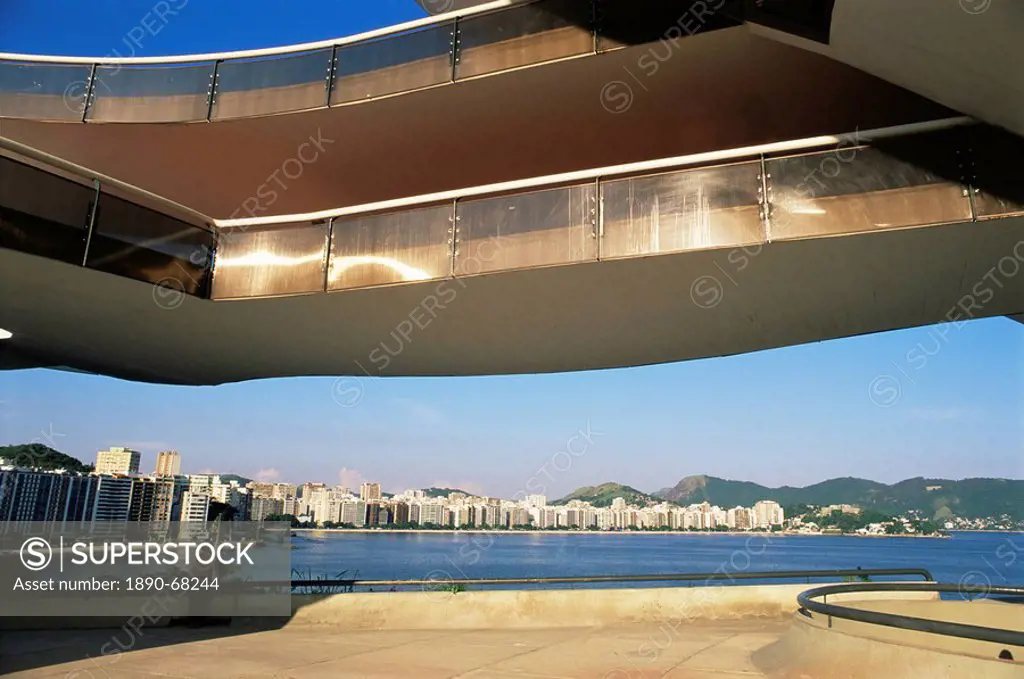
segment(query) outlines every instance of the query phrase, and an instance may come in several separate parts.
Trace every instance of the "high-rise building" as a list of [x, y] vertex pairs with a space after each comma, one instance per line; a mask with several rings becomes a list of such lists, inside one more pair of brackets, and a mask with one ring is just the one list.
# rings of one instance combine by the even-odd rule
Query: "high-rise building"
[[158, 490], [158, 481], [156, 477], [133, 478], [128, 520], [134, 522], [150, 522], [154, 520]]
[[157, 461], [155, 475], [160, 476], [176, 476], [180, 475], [181, 467], [181, 461], [180, 454], [176, 451], [164, 451], [157, 454]]
[[365, 482], [361, 484], [360, 491], [360, 499], [365, 502], [368, 502], [381, 499], [381, 487], [379, 483], [373, 482]]
[[182, 507], [180, 520], [184, 523], [191, 522], [205, 522], [207, 519], [211, 499], [210, 495], [189, 490], [184, 492], [182, 496]]
[[284, 514], [284, 501], [280, 499], [258, 495], [254, 495], [251, 502], [250, 519], [253, 521], [262, 521], [271, 515], [280, 515]]
[[135, 479], [127, 476], [100, 476], [97, 482], [97, 487], [90, 515], [82, 518], [87, 521], [104, 522], [125, 522], [129, 520]]
[[122, 447], [111, 447], [108, 451], [98, 451], [95, 467], [95, 473], [99, 475], [130, 475], [139, 473], [141, 457], [141, 453]]
[[753, 510], [757, 527], [762, 528], [766, 528], [775, 525], [781, 525], [784, 521], [784, 514], [783, 509], [777, 502], [768, 500], [762, 500], [755, 503]]
[[409, 523], [409, 505], [403, 502], [396, 502], [393, 506], [393, 522], [399, 525], [403, 525]]
[[177, 475], [175, 476], [160, 476], [155, 479], [156, 490], [154, 502], [153, 521], [167, 522], [180, 521], [182, 496], [188, 486], [188, 477]]
[[2, 470], [0, 474], [0, 522], [57, 521], [84, 521], [91, 513], [99, 478], [93, 476], [85, 476], [21, 470]]
[[339, 506], [339, 523], [348, 524], [359, 527], [365, 526], [366, 512], [366, 504], [360, 500], [350, 499], [341, 502]]
[[369, 526], [375, 526], [379, 525], [379, 520], [381, 505], [379, 502], [375, 501], [366, 503], [366, 512], [365, 523]]

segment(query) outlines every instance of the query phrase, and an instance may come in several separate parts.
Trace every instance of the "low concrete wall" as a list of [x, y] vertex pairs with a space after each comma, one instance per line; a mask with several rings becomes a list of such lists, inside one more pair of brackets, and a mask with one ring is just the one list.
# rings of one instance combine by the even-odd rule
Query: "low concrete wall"
[[[1021, 679], [1024, 675], [1024, 663], [997, 659], [999, 649], [996, 645], [954, 639], [949, 637], [884, 628], [834, 619], [831, 630], [820, 620], [812, 620], [797, 614], [789, 631], [777, 642], [756, 652], [752, 659], [757, 668], [774, 679], [803, 679], [807, 677], [826, 677], [833, 679], [961, 679], [976, 677], [988, 679]], [[913, 602], [891, 601], [872, 609], [882, 608], [894, 612], [904, 604], [909, 604], [907, 614], [921, 614], [921, 604], [946, 604], [955, 602]], [[862, 634], [867, 628], [875, 628], [870, 636]], [[999, 626], [997, 620], [989, 620], [988, 626]]]
[[[576, 627], [659, 622], [685, 623], [698, 620], [725, 620], [756, 617], [775, 618], [797, 611], [796, 596], [810, 587], [805, 584], [790, 585], [770, 585], [617, 589], [438, 592], [350, 593], [325, 597], [311, 596], [293, 596], [294, 614], [290, 625], [329, 625], [336, 628], [354, 630], [401, 629], [450, 629]], [[935, 598], [932, 593], [910, 593], [915, 600]]]
[[[860, 601], [848, 601], [848, 606], [862, 610], [897, 614], [912, 617], [1019, 631], [1024, 631], [1024, 610], [1018, 605], [990, 600], [964, 601], [945, 600], [941, 601]], [[832, 629], [846, 634], [920, 648], [940, 649], [945, 652], [974, 655], [980, 658], [995, 659], [1003, 649], [1009, 650], [1018, 660], [1024, 661], [1024, 649], [957, 637], [933, 634], [833, 618]], [[810, 622], [827, 627], [827, 618], [816, 615]]]

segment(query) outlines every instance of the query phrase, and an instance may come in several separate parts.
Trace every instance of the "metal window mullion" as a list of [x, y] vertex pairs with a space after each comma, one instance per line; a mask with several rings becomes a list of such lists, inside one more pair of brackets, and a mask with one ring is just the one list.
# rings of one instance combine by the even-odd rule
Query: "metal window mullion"
[[962, 195], [968, 199], [973, 222], [978, 222], [978, 212], [976, 202], [976, 195], [979, 191], [977, 184], [977, 173], [974, 161], [973, 146], [973, 129], [965, 135], [968, 142], [965, 148], [957, 148], [957, 154], [960, 158], [958, 165], [961, 171], [961, 181]]
[[330, 61], [328, 65], [328, 72], [326, 76], [326, 97], [325, 106], [330, 107], [336, 80], [336, 76], [338, 59], [338, 46], [334, 45], [332, 49]]
[[328, 291], [330, 267], [331, 263], [331, 250], [333, 242], [333, 229], [335, 218], [330, 218], [327, 222], [327, 230], [325, 254], [323, 260], [323, 279], [322, 292]]
[[762, 152], [759, 159], [760, 190], [762, 198], [762, 213], [765, 243], [772, 243], [771, 220], [771, 210], [772, 200], [771, 189], [765, 156]]
[[459, 39], [460, 23], [458, 16], [453, 19], [450, 46], [450, 64], [451, 68], [450, 79], [452, 83], [456, 82], [457, 76], [457, 66], [459, 62]]
[[223, 234], [218, 230], [214, 230], [213, 246], [209, 255], [209, 280], [208, 299], [214, 300], [215, 281], [217, 273], [217, 260], [221, 239]]
[[213, 300], [213, 290], [215, 271], [216, 258], [219, 235], [216, 229], [211, 225], [209, 225], [212, 236], [212, 246], [208, 249], [206, 265], [206, 273], [204, 285], [205, 298]]
[[98, 64], [92, 64], [84, 96], [84, 102], [82, 114], [82, 122], [85, 123], [87, 119], [91, 102], [94, 96], [95, 89], [94, 84], [96, 79], [96, 75]]
[[94, 197], [88, 218], [83, 255], [81, 264], [83, 267], [87, 265], [89, 251], [98, 213], [98, 209], [101, 192], [101, 184], [99, 180], [94, 180]]
[[594, 225], [596, 242], [596, 257], [597, 261], [602, 261], [602, 245], [604, 237], [604, 202], [602, 189], [603, 185], [601, 179], [597, 178], [594, 185], [595, 186]]
[[455, 277], [456, 273], [456, 261], [459, 251], [459, 232], [458, 223], [459, 219], [458, 210], [458, 199], [452, 200], [452, 210], [450, 220], [451, 224], [450, 229], [450, 277]]
[[207, 105], [206, 121], [210, 122], [212, 118], [213, 108], [215, 104], [219, 80], [219, 67], [222, 62], [219, 60], [214, 62], [213, 72], [210, 76], [210, 83], [208, 88]]

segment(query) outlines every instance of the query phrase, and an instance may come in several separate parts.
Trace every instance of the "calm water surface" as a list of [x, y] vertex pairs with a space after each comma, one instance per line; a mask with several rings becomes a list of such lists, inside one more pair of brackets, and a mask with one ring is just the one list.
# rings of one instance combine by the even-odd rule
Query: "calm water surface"
[[366, 579], [399, 579], [500, 578], [724, 572], [729, 573], [781, 570], [879, 568], [926, 568], [941, 582], [999, 586], [1024, 586], [1024, 533], [954, 533], [950, 539], [905, 538], [893, 537], [729, 535], [713, 534], [588, 534], [554, 533], [537, 534], [298, 532], [293, 540], [292, 565], [303, 575]]

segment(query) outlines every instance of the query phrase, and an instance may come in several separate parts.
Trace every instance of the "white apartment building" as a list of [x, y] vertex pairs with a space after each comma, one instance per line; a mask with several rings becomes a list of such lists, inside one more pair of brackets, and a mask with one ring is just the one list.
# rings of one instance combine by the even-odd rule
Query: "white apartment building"
[[780, 525], [784, 523], [784, 513], [783, 509], [777, 502], [768, 500], [762, 500], [755, 503], [753, 510], [756, 521], [756, 527], [761, 528], [767, 528], [776, 525]]
[[140, 469], [141, 453], [124, 447], [112, 447], [107, 451], [98, 451], [95, 466], [95, 475], [129, 475], [138, 474]]
[[198, 522], [204, 522], [207, 520], [211, 499], [209, 494], [188, 490], [183, 493], [182, 498], [181, 522], [185, 523]]
[[164, 451], [157, 454], [157, 458], [156, 469], [154, 473], [157, 476], [178, 476], [181, 472], [181, 455], [176, 451]]

